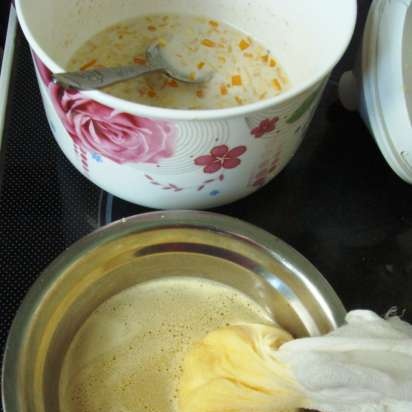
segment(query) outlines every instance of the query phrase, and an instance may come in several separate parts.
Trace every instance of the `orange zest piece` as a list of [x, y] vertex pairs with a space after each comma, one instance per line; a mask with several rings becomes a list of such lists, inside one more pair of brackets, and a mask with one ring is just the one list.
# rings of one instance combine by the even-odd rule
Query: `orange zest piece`
[[147, 94], [148, 94], [148, 96], [152, 98], [155, 97], [156, 97], [157, 94], [156, 93], [154, 90], [149, 90]]
[[270, 64], [270, 67], [276, 67], [277, 65], [276, 59], [275, 61], [272, 57], [270, 60], [269, 66]]
[[133, 60], [135, 64], [138, 64], [142, 65], [146, 64], [146, 60], [143, 58], [136, 56]]
[[241, 86], [242, 84], [242, 79], [240, 75], [233, 75], [231, 81], [232, 81], [232, 85], [235, 86]]
[[279, 80], [277, 79], [273, 79], [272, 82], [273, 87], [275, 90], [280, 92], [282, 90], [282, 86]]
[[204, 96], [204, 91], [200, 89], [196, 91], [196, 96], [200, 98], [203, 98]]
[[235, 96], [235, 99], [238, 104], [241, 105], [243, 104], [243, 99], [242, 101], [241, 97], [237, 96]]
[[217, 28], [219, 26], [219, 22], [218, 22], [214, 20], [209, 20], [209, 22], [208, 22], [210, 26], [214, 27], [212, 28]]
[[170, 80], [169, 80], [167, 84], [168, 84], [169, 87], [176, 88], [178, 87], [178, 84], [176, 80], [172, 79]]
[[201, 44], [207, 47], [215, 47], [216, 45], [217, 44], [213, 41], [209, 39], [203, 39], [201, 42]]
[[95, 65], [97, 61], [96, 59], [93, 59], [91, 60], [80, 67], [80, 70], [86, 70], [91, 67]]
[[242, 39], [239, 44], [239, 47], [242, 51], [250, 47], [250, 43], [247, 41], [243, 39]]
[[261, 58], [262, 62], [267, 63], [269, 58], [269, 55], [268, 54], [261, 56]]
[[205, 63], [204, 62], [199, 62], [197, 65], [197, 67], [200, 71], [205, 65]]
[[228, 90], [226, 86], [225, 85], [221, 85], [220, 88], [220, 93], [223, 97], [224, 96], [228, 94]]
[[157, 30], [157, 28], [155, 26], [151, 25], [150, 24], [147, 28], [148, 30], [153, 32]]

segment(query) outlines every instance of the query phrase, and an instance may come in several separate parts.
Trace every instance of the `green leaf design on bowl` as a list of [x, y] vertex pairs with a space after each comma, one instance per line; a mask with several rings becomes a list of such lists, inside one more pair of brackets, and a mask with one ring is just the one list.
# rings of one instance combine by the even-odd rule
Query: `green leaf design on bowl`
[[314, 102], [318, 96], [322, 88], [322, 86], [318, 87], [313, 93], [308, 96], [299, 107], [287, 120], [287, 124], [292, 124], [299, 120], [311, 107]]

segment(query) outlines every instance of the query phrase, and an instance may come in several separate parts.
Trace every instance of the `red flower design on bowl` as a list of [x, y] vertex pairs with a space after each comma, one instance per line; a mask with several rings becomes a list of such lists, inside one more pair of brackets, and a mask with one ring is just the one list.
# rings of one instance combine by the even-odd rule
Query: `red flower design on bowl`
[[251, 134], [256, 138], [260, 138], [266, 134], [271, 132], [275, 130], [276, 128], [277, 122], [279, 121], [279, 117], [275, 117], [271, 119], [268, 118], [261, 121], [259, 125], [253, 129], [251, 130]]
[[81, 147], [90, 152], [95, 152], [120, 164], [129, 162], [138, 163], [157, 163], [163, 159], [172, 157], [175, 151], [176, 141], [176, 129], [173, 123], [169, 122], [144, 118], [121, 112], [101, 104], [84, 96], [78, 90], [67, 90], [53, 83], [50, 71], [33, 52], [35, 62], [42, 80], [47, 87], [58, 115], [73, 141]]
[[203, 173], [214, 173], [218, 171], [223, 168], [226, 169], [232, 169], [238, 167], [241, 163], [240, 156], [244, 154], [247, 150], [246, 146], [239, 146], [229, 150], [229, 147], [225, 145], [221, 145], [213, 148], [208, 155], [201, 156], [195, 159], [195, 164], [199, 166], [204, 166]]

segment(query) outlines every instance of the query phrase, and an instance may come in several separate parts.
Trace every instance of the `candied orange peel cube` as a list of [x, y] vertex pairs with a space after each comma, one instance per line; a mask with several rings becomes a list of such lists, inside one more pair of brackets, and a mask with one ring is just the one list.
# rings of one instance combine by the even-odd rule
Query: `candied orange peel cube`
[[272, 85], [275, 90], [279, 92], [282, 90], [282, 86], [279, 80], [275, 78], [275, 79], [272, 80]]
[[244, 39], [242, 39], [239, 44], [239, 47], [242, 51], [245, 50], [250, 47], [250, 43]]
[[231, 81], [233, 86], [241, 86], [242, 84], [242, 80], [241, 76], [237, 74], [238, 75], [233, 75]]
[[206, 47], [210, 47], [211, 48], [216, 46], [216, 43], [215, 42], [211, 40], [206, 38], [201, 41], [201, 44]]
[[228, 90], [226, 86], [225, 85], [221, 85], [220, 88], [220, 93], [223, 97], [224, 96], [228, 94]]
[[133, 58], [133, 60], [135, 64], [139, 64], [142, 65], [146, 64], [146, 60], [144, 58], [137, 56]]
[[269, 63], [270, 67], [276, 67], [277, 65], [277, 63], [275, 59], [271, 58]]
[[90, 68], [95, 65], [97, 61], [96, 59], [93, 59], [89, 61], [81, 66], [80, 69], [81, 71], [86, 70], [89, 68]]
[[169, 87], [176, 88], [178, 87], [178, 84], [176, 80], [172, 79], [168, 81], [167, 84]]

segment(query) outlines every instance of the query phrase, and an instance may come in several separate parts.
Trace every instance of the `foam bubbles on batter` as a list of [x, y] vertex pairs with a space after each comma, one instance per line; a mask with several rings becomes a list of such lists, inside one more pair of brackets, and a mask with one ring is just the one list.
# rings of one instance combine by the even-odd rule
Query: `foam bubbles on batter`
[[184, 354], [191, 345], [216, 328], [240, 322], [271, 323], [268, 314], [248, 297], [234, 289], [216, 282], [198, 278], [177, 277], [161, 279], [140, 284], [112, 297], [93, 312], [74, 338], [65, 359], [59, 386], [61, 412], [132, 412], [136, 411], [151, 412], [169, 412], [176, 411], [177, 392]]

